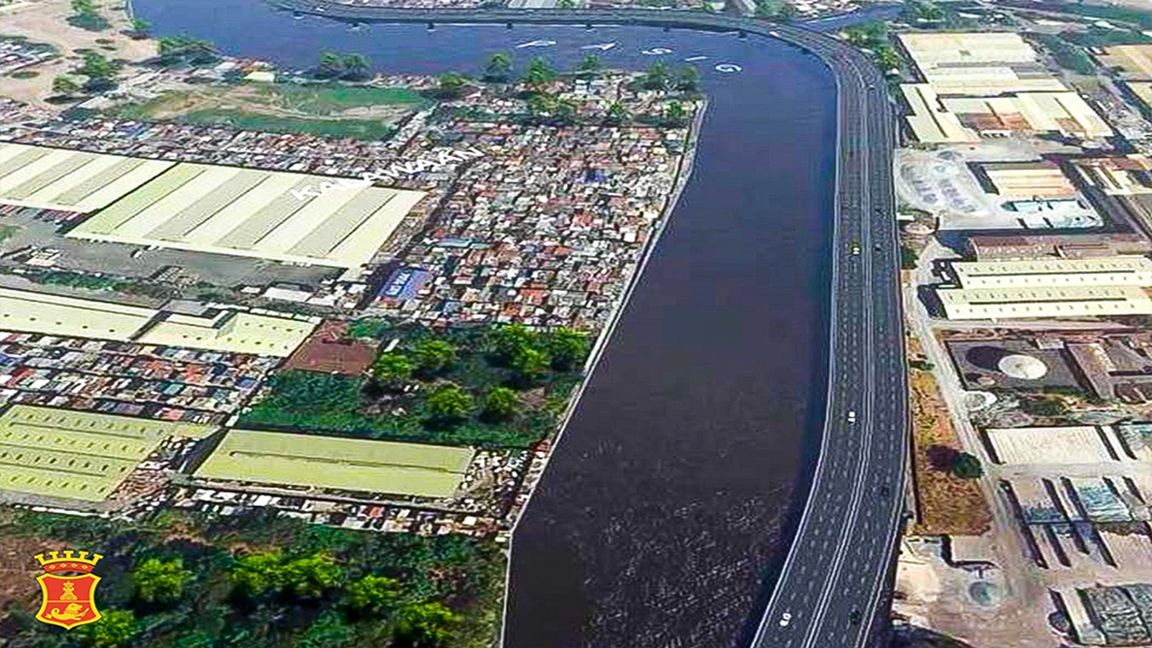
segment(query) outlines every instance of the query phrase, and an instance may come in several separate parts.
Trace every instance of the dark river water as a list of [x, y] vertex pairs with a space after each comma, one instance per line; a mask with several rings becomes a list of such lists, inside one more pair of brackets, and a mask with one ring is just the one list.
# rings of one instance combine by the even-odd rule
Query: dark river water
[[[504, 26], [370, 26], [358, 31], [322, 18], [293, 19], [254, 0], [134, 0], [137, 15], [153, 23], [156, 34], [185, 33], [213, 41], [225, 53], [301, 67], [313, 65], [322, 50], [364, 53], [380, 71], [401, 73], [478, 72], [491, 52], [507, 51], [521, 67], [533, 56], [546, 56], [563, 70], [580, 61], [582, 45], [617, 42], [615, 49], [599, 53], [607, 66], [642, 68], [659, 59], [676, 66], [686, 57], [708, 56], [697, 64], [710, 102], [693, 175], [515, 535], [505, 638], [507, 648], [664, 648], [730, 646], [746, 644], [773, 585], [806, 492], [819, 433], [825, 390], [827, 288], [835, 122], [833, 79], [815, 58], [773, 40], [657, 28]], [[555, 47], [516, 49], [515, 45], [537, 39], [555, 40]], [[717, 73], [719, 63], [737, 63], [740, 73]], [[671, 54], [645, 55], [651, 48], [668, 48]]]

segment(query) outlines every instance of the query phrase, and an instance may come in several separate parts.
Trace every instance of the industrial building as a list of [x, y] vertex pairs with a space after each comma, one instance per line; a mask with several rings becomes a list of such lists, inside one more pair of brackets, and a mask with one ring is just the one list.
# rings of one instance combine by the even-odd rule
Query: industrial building
[[209, 426], [13, 404], [0, 417], [0, 489], [23, 494], [95, 502], [104, 500], [166, 439], [172, 436], [200, 438], [212, 432]]
[[1107, 233], [1020, 235], [971, 235], [966, 241], [968, 252], [978, 260], [983, 261], [1015, 259], [1022, 260], [1036, 259], [1041, 257], [1080, 258], [1106, 257], [1129, 254], [1152, 254], [1152, 241], [1140, 234], [1133, 232], [1113, 232]]
[[1101, 317], [1127, 315], [1152, 315], [1152, 301], [1143, 289], [1132, 286], [1082, 286], [1050, 287], [1032, 288], [982, 288], [978, 289], [938, 288], [936, 294], [942, 305], [945, 316], [951, 320], [984, 320]]
[[329, 437], [251, 430], [231, 430], [212, 454], [193, 474], [200, 479], [251, 484], [271, 484], [312, 489], [395, 494], [420, 497], [445, 498], [453, 495], [462, 482], [474, 453], [470, 448], [439, 446], [358, 439]]
[[1095, 56], [1102, 66], [1110, 68], [1118, 73], [1122, 78], [1135, 81], [1152, 81], [1152, 45], [1144, 44], [1130, 44], [1128, 45], [1117, 45], [1104, 48], [1102, 53]]
[[1068, 89], [1040, 63], [1037, 53], [1019, 34], [1008, 32], [932, 32], [928, 33], [903, 33], [898, 35], [899, 42], [912, 60], [920, 74], [940, 96], [992, 96], [1013, 92], [1061, 92]]
[[172, 162], [0, 142], [0, 205], [14, 205], [41, 209], [88, 213], [101, 209], [124, 197], [174, 166]]
[[368, 263], [424, 193], [380, 188], [358, 180], [349, 181], [306, 174], [179, 163], [74, 228], [67, 236], [89, 240], [134, 244], [249, 257], [300, 264], [352, 268]]
[[299, 318], [275, 313], [213, 308], [204, 308], [195, 313], [176, 312], [0, 287], [0, 330], [38, 333], [47, 335], [98, 339], [282, 357], [290, 355], [309, 335], [319, 322], [314, 318]]
[[917, 141], [936, 144], [959, 143], [974, 143], [980, 140], [979, 134], [963, 125], [958, 116], [948, 111], [942, 104], [938, 96], [929, 83], [901, 84], [901, 92], [911, 112], [906, 119]]
[[957, 262], [948, 264], [953, 276], [962, 288], [973, 289], [1084, 286], [1152, 286], [1152, 260], [1144, 256], [1131, 255], [1111, 257], [1078, 259], [1051, 259]]
[[1116, 461], [1126, 457], [1123, 453], [1121, 442], [1110, 427], [1080, 426], [1061, 427], [1031, 427], [992, 429], [983, 430], [996, 463], [1015, 465], [1026, 464], [1083, 464]]
[[983, 136], [1002, 136], [1017, 133], [1056, 133], [1064, 136], [1085, 139], [1098, 139], [1112, 136], [1115, 132], [1078, 93], [1067, 91], [1029, 92], [1005, 96], [975, 95], [945, 98], [940, 100], [944, 109], [956, 115], [962, 124]]
[[1051, 199], [1062, 199], [1075, 198], [1079, 193], [1057, 164], [1046, 160], [1029, 162], [991, 162], [978, 164], [978, 169], [987, 180], [992, 193], [1007, 197], [1017, 197]]

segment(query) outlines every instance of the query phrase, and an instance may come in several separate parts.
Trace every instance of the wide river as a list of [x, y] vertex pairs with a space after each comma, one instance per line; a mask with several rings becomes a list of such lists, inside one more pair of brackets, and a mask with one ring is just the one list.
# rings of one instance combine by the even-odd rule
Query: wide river
[[[156, 34], [185, 33], [213, 41], [225, 54], [270, 60], [286, 66], [310, 67], [324, 50], [364, 53], [380, 71], [398, 73], [479, 72], [490, 53], [508, 51], [522, 68], [534, 56], [546, 56], [562, 69], [574, 67], [590, 44], [616, 42], [615, 48], [599, 53], [607, 66], [641, 69], [659, 60], [673, 66], [690, 57], [709, 57], [696, 63], [711, 103], [703, 128], [693, 176], [605, 351], [514, 538], [505, 642], [507, 648], [650, 648], [719, 647], [746, 644], [775, 581], [807, 491], [824, 405], [835, 114], [835, 82], [818, 60], [775, 40], [643, 27], [437, 26], [372, 25], [357, 31], [323, 18], [294, 19], [255, 0], [134, 0], [136, 15], [153, 23]], [[533, 39], [556, 41], [552, 47], [515, 48]], [[736, 63], [742, 71], [722, 74], [714, 65]]]

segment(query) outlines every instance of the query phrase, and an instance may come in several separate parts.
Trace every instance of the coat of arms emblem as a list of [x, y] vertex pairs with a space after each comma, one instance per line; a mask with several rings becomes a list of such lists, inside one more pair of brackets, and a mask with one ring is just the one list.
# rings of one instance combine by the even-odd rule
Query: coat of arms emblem
[[101, 616], [95, 605], [95, 588], [101, 579], [92, 573], [95, 566], [103, 556], [85, 551], [64, 550], [48, 552], [34, 556], [46, 573], [36, 577], [42, 592], [42, 603], [36, 617], [39, 621], [68, 629], [99, 620]]

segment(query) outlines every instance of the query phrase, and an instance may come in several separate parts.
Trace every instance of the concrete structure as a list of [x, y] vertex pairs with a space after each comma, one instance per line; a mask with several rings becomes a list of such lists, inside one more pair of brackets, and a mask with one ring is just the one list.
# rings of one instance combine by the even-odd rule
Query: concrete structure
[[941, 95], [976, 96], [990, 96], [1010, 92], [1043, 91], [1063, 91], [1067, 88], [1040, 63], [1037, 53], [1019, 34], [1007, 32], [975, 32], [965, 33], [931, 32], [927, 33], [901, 33], [898, 37], [900, 43], [913, 61], [921, 75]]
[[1006, 162], [982, 163], [977, 166], [988, 180], [994, 193], [1007, 197], [1050, 198], [1075, 198], [1078, 194], [1076, 189], [1064, 174], [1059, 165], [1048, 161], [1037, 161], [1033, 162]]
[[1142, 108], [1147, 112], [1152, 112], [1152, 82], [1142, 81], [1131, 81], [1124, 84], [1140, 103]]
[[1031, 381], [1040, 379], [1047, 375], [1049, 369], [1042, 360], [1028, 355], [1014, 354], [1003, 357], [998, 364], [998, 369], [1007, 376], [1013, 379]]
[[452, 447], [248, 430], [231, 430], [217, 448], [195, 473], [195, 477], [211, 480], [378, 493], [388, 493], [411, 496], [442, 498], [451, 496], [460, 485], [475, 452], [469, 448]]
[[0, 416], [0, 489], [24, 494], [95, 502], [104, 500], [120, 483], [169, 436], [202, 437], [212, 431], [209, 426], [152, 420], [14, 404]]
[[997, 462], [1007, 464], [1084, 464], [1117, 461], [1102, 436], [1104, 431], [1092, 426], [1070, 426], [1066, 427], [1038, 427], [987, 429], [984, 434]]
[[1103, 53], [1096, 56], [1101, 65], [1115, 69], [1125, 79], [1140, 81], [1152, 81], [1152, 45], [1144, 44], [1133, 44], [1129, 45], [1118, 45], [1104, 48]]
[[1085, 286], [1152, 286], [1152, 260], [1143, 256], [1131, 255], [1126, 256], [1079, 259], [1047, 259], [963, 262], [950, 263], [951, 270], [962, 289]]
[[423, 192], [377, 188], [361, 181], [295, 173], [179, 163], [70, 231], [67, 236], [89, 240], [164, 247], [259, 258], [300, 264], [352, 268], [368, 263], [410, 210], [424, 196]]
[[1144, 290], [1131, 286], [1107, 286], [1101, 287], [1071, 286], [1066, 287], [961, 289], [937, 288], [936, 293], [942, 304], [945, 316], [952, 320], [988, 319], [993, 320], [1098, 317], [1126, 315], [1152, 315], [1152, 302]]
[[212, 308], [195, 315], [0, 287], [0, 330], [28, 332], [59, 336], [88, 338], [284, 357], [290, 355], [309, 335], [319, 322], [314, 318], [296, 318], [268, 312], [255, 312]]
[[1099, 116], [1078, 93], [1067, 91], [1027, 92], [1004, 96], [975, 95], [940, 99], [944, 108], [957, 116], [963, 125], [985, 136], [996, 135], [1006, 135], [1018, 132], [1029, 133], [1055, 133], [1068, 137], [1091, 139], [1110, 137], [1115, 133], [1104, 119]]
[[103, 208], [137, 189], [172, 167], [174, 163], [170, 162], [10, 143], [0, 143], [0, 205], [16, 205], [36, 208], [87, 213]]
[[1111, 233], [1060, 234], [1044, 235], [972, 235], [967, 240], [968, 251], [980, 261], [1005, 260], [1011, 259], [1024, 260], [1033, 260], [1039, 257], [1084, 258], [1108, 257], [1126, 254], [1152, 254], [1152, 242], [1142, 235], [1132, 232]]
[[1142, 155], [1135, 155], [1076, 159], [1071, 161], [1071, 166], [1088, 185], [1110, 196], [1152, 195], [1152, 160]]
[[917, 140], [924, 143], [942, 144], [947, 143], [969, 143], [978, 142], [980, 138], [976, 132], [964, 126], [956, 115], [946, 110], [930, 84], [901, 84], [901, 92], [911, 112], [905, 119]]

